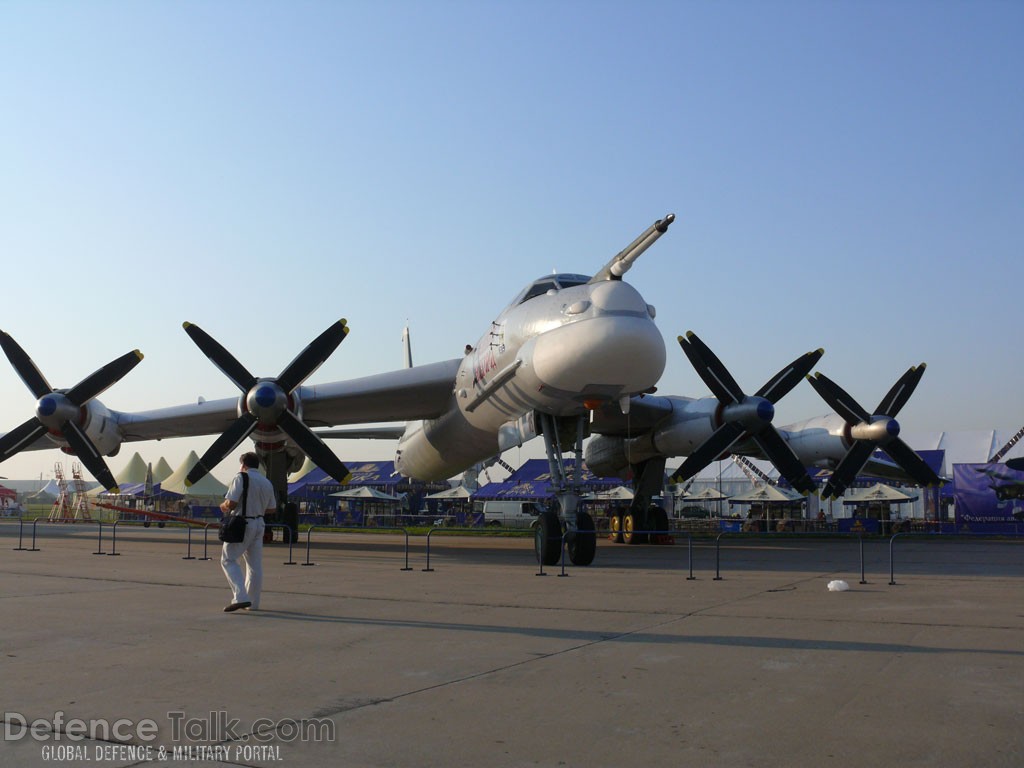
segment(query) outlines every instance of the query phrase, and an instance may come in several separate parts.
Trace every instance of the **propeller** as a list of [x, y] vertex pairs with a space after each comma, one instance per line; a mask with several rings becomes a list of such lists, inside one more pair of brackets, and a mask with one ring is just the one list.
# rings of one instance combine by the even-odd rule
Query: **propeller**
[[108, 490], [114, 492], [118, 490], [117, 483], [98, 449], [80, 425], [86, 404], [121, 379], [144, 358], [139, 349], [127, 353], [105, 365], [68, 390], [54, 389], [49, 383], [23, 348], [6, 332], [0, 331], [0, 345], [14, 369], [37, 400], [36, 414], [0, 439], [0, 463], [32, 444], [35, 440], [48, 433], [61, 435], [67, 443], [70, 451], [80, 459], [88, 471]]
[[349, 331], [345, 319], [334, 323], [310, 343], [281, 373], [276, 379], [255, 377], [223, 346], [198, 326], [188, 322], [183, 323], [184, 330], [200, 349], [243, 393], [239, 417], [216, 440], [186, 476], [186, 485], [194, 484], [225, 458], [257, 427], [280, 429], [323, 470], [343, 484], [349, 480], [350, 472], [325, 443], [296, 416], [292, 409], [292, 392], [325, 362], [347, 335]]
[[926, 487], [941, 483], [940, 477], [899, 437], [900, 426], [895, 417], [911, 397], [925, 370], [927, 364], [923, 363], [907, 370], [883, 398], [873, 414], [868, 412], [837, 384], [819, 372], [807, 379], [825, 401], [847, 423], [846, 436], [852, 443], [823, 489], [822, 498], [834, 498], [841, 495], [862, 469], [877, 448], [881, 448], [918, 484]]
[[806, 353], [778, 372], [752, 396], [746, 395], [719, 359], [691, 330], [685, 337], [678, 337], [678, 342], [699, 375], [719, 401], [721, 426], [688, 456], [671, 479], [678, 483], [692, 477], [720, 456], [729, 452], [733, 445], [749, 437], [795, 489], [804, 493], [812, 493], [817, 487], [795, 454], [771, 423], [775, 413], [774, 405], [806, 376], [825, 352], [821, 349]]

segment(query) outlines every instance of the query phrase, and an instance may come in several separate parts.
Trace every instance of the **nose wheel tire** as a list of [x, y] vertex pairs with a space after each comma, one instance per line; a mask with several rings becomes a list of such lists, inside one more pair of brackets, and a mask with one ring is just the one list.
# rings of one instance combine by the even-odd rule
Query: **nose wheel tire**
[[556, 565], [561, 558], [562, 542], [563, 533], [558, 515], [552, 512], [543, 512], [538, 517], [538, 522], [535, 529], [535, 551], [538, 562], [547, 566]]
[[575, 566], [587, 566], [593, 562], [596, 552], [596, 531], [592, 517], [587, 513], [580, 513], [577, 517], [577, 529], [571, 536], [567, 537], [567, 547], [570, 560]]

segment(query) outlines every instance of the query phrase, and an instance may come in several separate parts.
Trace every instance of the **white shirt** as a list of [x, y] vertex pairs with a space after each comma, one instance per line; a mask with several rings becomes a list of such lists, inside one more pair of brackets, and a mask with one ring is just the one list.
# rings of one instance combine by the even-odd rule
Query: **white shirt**
[[[261, 516], [268, 512], [276, 512], [276, 495], [272, 484], [265, 476], [258, 472], [250, 469], [246, 473], [249, 477], [249, 483], [248, 496], [246, 502], [246, 516], [250, 518]], [[243, 488], [241, 473], [237, 473], [232, 479], [225, 496], [227, 500], [233, 501], [238, 505], [232, 513], [241, 514], [241, 500]]]

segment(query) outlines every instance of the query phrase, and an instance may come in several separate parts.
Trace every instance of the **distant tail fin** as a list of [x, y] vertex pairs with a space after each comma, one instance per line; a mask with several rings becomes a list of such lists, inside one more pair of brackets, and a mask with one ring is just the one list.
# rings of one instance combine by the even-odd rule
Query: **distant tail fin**
[[411, 345], [411, 338], [408, 326], [407, 324], [403, 331], [402, 338], [404, 350], [404, 356], [405, 368], [413, 368]]

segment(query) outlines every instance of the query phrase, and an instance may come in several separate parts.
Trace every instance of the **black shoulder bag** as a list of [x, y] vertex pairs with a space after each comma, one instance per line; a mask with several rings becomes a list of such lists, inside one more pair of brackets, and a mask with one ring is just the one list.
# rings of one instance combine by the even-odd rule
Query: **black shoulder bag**
[[243, 487], [241, 503], [238, 513], [224, 517], [221, 522], [218, 533], [219, 540], [226, 543], [238, 543], [244, 540], [246, 525], [246, 505], [249, 483], [248, 473], [242, 472], [241, 475]]

